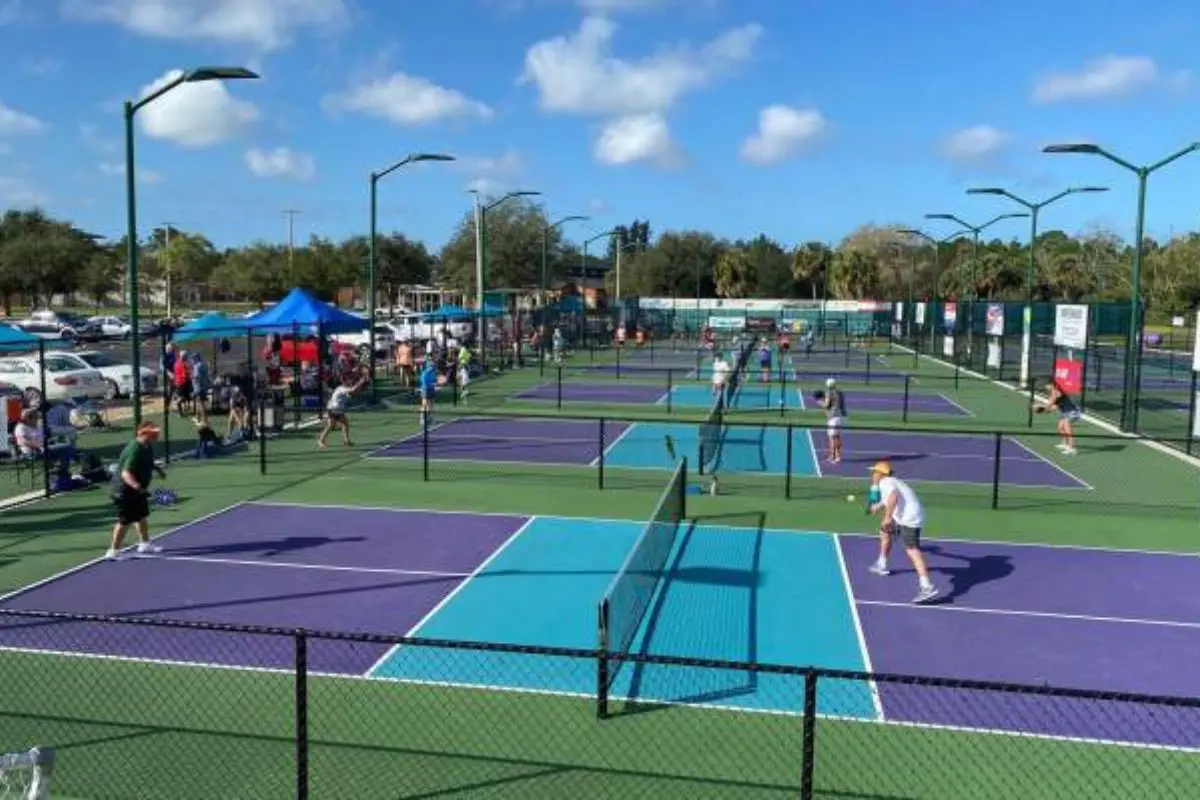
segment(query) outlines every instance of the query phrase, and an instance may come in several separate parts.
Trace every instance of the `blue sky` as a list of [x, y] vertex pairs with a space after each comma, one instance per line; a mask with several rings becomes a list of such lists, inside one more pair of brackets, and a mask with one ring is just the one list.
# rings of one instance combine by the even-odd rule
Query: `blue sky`
[[[1200, 8], [1189, 2], [914, 0], [214, 0], [0, 0], [0, 48], [8, 61], [0, 93], [0, 206], [39, 203], [91, 230], [118, 236], [124, 226], [120, 105], [177, 67], [241, 63], [262, 72], [262, 81], [181, 88], [140, 112], [137, 141], [141, 230], [163, 222], [203, 232], [221, 246], [286, 238], [285, 208], [298, 209], [295, 234], [340, 237], [366, 231], [367, 175], [413, 151], [442, 151], [460, 158], [454, 165], [432, 164], [396, 173], [380, 184], [380, 224], [441, 247], [469, 205], [468, 188], [541, 190], [551, 215], [591, 214], [592, 222], [567, 230], [572, 237], [646, 217], [655, 229], [701, 228], [732, 238], [766, 233], [787, 244], [810, 240], [836, 241], [861, 224], [920, 224], [926, 212], [952, 212], [976, 222], [1016, 208], [997, 198], [965, 196], [968, 185], [999, 185], [1035, 199], [1079, 183], [1111, 186], [1109, 194], [1071, 197], [1043, 213], [1043, 225], [1077, 232], [1099, 225], [1127, 238], [1132, 234], [1135, 177], [1095, 157], [1042, 155], [1039, 147], [1054, 140], [1094, 141], [1138, 163], [1149, 162], [1200, 138], [1199, 75]], [[1200, 153], [1157, 173], [1150, 183], [1148, 230], [1159, 237], [1194, 229], [1200, 208]], [[1000, 235], [1025, 237], [1024, 223], [1005, 222], [993, 229]]]

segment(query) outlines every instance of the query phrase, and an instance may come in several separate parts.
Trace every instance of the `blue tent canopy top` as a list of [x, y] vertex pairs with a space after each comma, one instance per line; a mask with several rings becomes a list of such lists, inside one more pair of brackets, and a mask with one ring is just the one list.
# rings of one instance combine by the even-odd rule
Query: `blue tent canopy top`
[[367, 320], [336, 308], [320, 300], [304, 289], [296, 288], [274, 306], [241, 322], [242, 328], [262, 333], [272, 332], [285, 333], [295, 327], [303, 328], [305, 333], [315, 333], [318, 327], [325, 333], [345, 333], [365, 330], [368, 326]]
[[[477, 312], [455, 305], [448, 304], [423, 314], [423, 317], [427, 320], [442, 321], [461, 321], [473, 319], [478, 316]], [[503, 316], [505, 312], [502, 308], [492, 305], [484, 304], [482, 315], [486, 317]]]
[[17, 352], [37, 349], [40, 339], [15, 326], [0, 323], [0, 352]]
[[173, 340], [180, 344], [200, 340], [207, 340], [243, 336], [250, 332], [249, 320], [231, 320], [220, 312], [210, 312], [178, 329], [173, 335]]

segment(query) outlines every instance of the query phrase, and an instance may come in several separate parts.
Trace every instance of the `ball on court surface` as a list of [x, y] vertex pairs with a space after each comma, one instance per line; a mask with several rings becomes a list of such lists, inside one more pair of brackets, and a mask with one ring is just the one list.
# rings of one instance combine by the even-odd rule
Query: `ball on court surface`
[[856, 496], [853, 494], [849, 494], [846, 498], [847, 502], [853, 502], [856, 500]]

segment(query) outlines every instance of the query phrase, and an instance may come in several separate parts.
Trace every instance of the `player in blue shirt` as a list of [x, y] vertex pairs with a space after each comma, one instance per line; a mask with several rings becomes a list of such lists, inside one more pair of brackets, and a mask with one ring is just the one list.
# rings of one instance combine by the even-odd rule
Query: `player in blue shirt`
[[432, 358], [426, 357], [419, 378], [419, 387], [421, 403], [421, 410], [422, 424], [427, 426], [432, 420], [432, 413], [438, 382], [438, 373]]
[[760, 338], [759, 361], [762, 382], [769, 382], [771, 377], [771, 371], [772, 353], [770, 345], [765, 337]]

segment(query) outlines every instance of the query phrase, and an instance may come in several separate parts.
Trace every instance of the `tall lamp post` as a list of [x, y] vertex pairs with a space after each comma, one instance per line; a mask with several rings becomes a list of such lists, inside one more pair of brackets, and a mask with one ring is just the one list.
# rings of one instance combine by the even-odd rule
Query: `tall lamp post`
[[[940, 256], [941, 246], [960, 237], [969, 230], [960, 230], [941, 239], [937, 239], [918, 228], [900, 229], [902, 234], [918, 237], [932, 246], [934, 250], [934, 272], [932, 300], [933, 306], [931, 312], [937, 308], [939, 296], [940, 268]], [[930, 324], [930, 344], [931, 352], [934, 348], [936, 328], [935, 324], [931, 319]]]
[[1027, 386], [1031, 375], [1032, 321], [1036, 274], [1036, 253], [1039, 213], [1041, 209], [1054, 203], [1069, 195], [1081, 193], [1096, 193], [1108, 191], [1107, 187], [1089, 186], [1068, 188], [1040, 202], [1029, 201], [1002, 188], [989, 187], [968, 189], [967, 194], [983, 194], [1003, 196], [1027, 208], [1030, 213], [1031, 227], [1028, 264], [1026, 274], [1026, 304], [1023, 316], [1022, 354], [1020, 370], [1020, 381], [1022, 386]]
[[972, 234], [972, 254], [970, 276], [970, 295], [971, 301], [968, 320], [968, 362], [973, 363], [972, 347], [973, 343], [975, 308], [977, 303], [976, 288], [978, 261], [978, 248], [980, 232], [1005, 219], [1024, 218], [1030, 216], [1025, 213], [1015, 213], [1001, 214], [978, 226], [973, 225], [952, 214], [927, 214], [925, 218], [953, 221]]
[[545, 299], [548, 292], [548, 246], [549, 234], [567, 222], [578, 221], [587, 221], [591, 217], [580, 215], [570, 215], [559, 219], [552, 223], [543, 227], [542, 232], [541, 273], [540, 289], [542, 297], [542, 305], [545, 305]]
[[487, 204], [482, 201], [478, 190], [470, 190], [474, 197], [474, 211], [476, 242], [476, 280], [477, 284], [476, 299], [478, 312], [477, 329], [478, 344], [482, 357], [486, 358], [486, 331], [484, 309], [484, 284], [486, 268], [486, 213], [512, 198], [538, 196], [542, 193], [538, 191], [518, 191], [510, 192]]
[[140, 374], [141, 370], [139, 318], [139, 277], [135, 177], [135, 152], [134, 117], [138, 111], [184, 83], [197, 83], [218, 80], [258, 79], [258, 74], [241, 67], [198, 67], [181, 73], [169, 82], [137, 101], [125, 101], [123, 105], [125, 149], [125, 165], [127, 216], [127, 280], [132, 347], [131, 370], [134, 377], [132, 395], [133, 419], [135, 427], [142, 422]]
[[428, 161], [455, 161], [454, 156], [434, 153], [414, 153], [380, 171], [370, 173], [369, 180], [369, 247], [368, 270], [368, 323], [369, 327], [368, 342], [370, 351], [369, 370], [370, 389], [372, 400], [376, 398], [376, 389], [375, 378], [376, 374], [375, 355], [376, 346], [375, 335], [377, 249], [377, 185], [380, 180], [395, 171], [412, 163]]
[[1135, 225], [1135, 241], [1131, 280], [1131, 307], [1124, 376], [1125, 387], [1122, 414], [1122, 428], [1127, 431], [1137, 430], [1138, 396], [1141, 375], [1140, 350], [1144, 320], [1141, 311], [1141, 262], [1143, 254], [1143, 244], [1147, 179], [1151, 174], [1184, 156], [1200, 149], [1200, 142], [1195, 142], [1150, 165], [1139, 167], [1094, 144], [1055, 144], [1044, 147], [1042, 152], [1050, 154], [1084, 154], [1100, 156], [1134, 173], [1138, 180], [1137, 207]]

